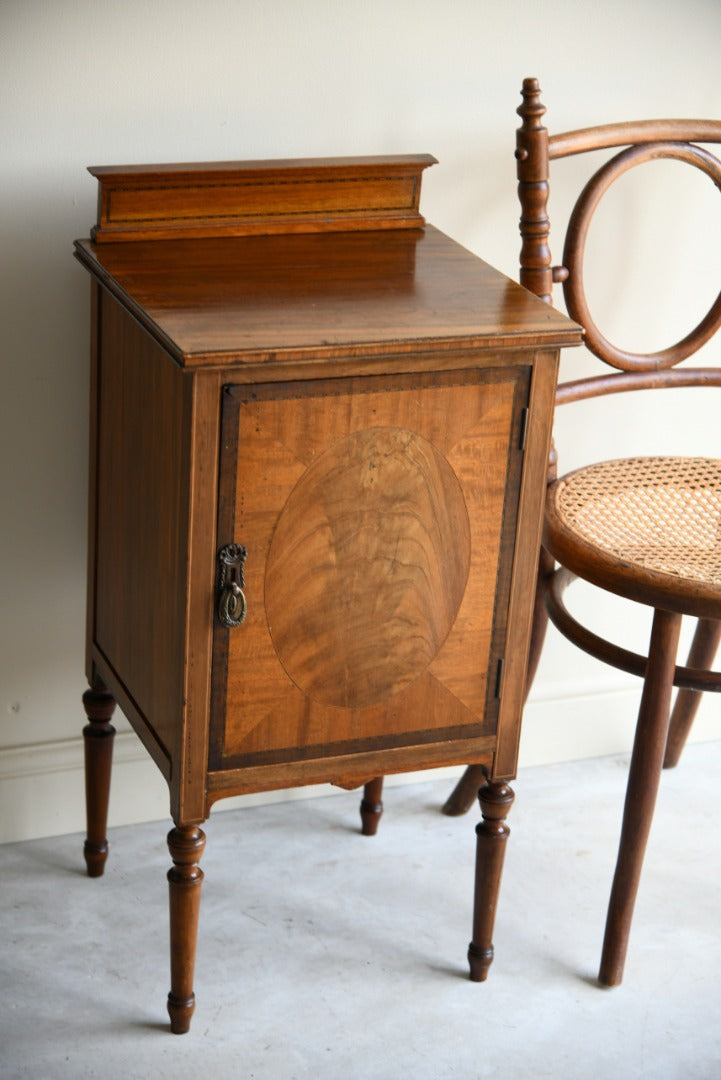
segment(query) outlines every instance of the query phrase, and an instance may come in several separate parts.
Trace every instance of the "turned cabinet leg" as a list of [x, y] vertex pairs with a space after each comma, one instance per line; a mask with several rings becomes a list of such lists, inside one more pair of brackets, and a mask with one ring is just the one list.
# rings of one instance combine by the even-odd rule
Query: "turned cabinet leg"
[[167, 1004], [172, 1033], [181, 1034], [188, 1031], [195, 1004], [193, 988], [201, 887], [204, 875], [198, 864], [205, 846], [205, 835], [199, 827], [193, 825], [173, 828], [168, 835], [168, 847], [174, 864], [168, 872], [170, 920], [170, 950], [171, 984]]
[[89, 689], [83, 696], [83, 704], [89, 723], [83, 728], [84, 744], [87, 835], [83, 850], [89, 877], [100, 877], [103, 873], [108, 851], [106, 833], [112, 761], [113, 739], [116, 731], [110, 721], [115, 705], [113, 697], [105, 690]]
[[475, 982], [485, 981], [494, 955], [492, 936], [507, 839], [510, 831], [505, 821], [514, 801], [514, 792], [506, 782], [487, 780], [478, 792], [483, 821], [477, 825], [476, 866], [473, 929], [473, 936], [468, 951], [471, 980]]
[[362, 823], [362, 834], [366, 836], [375, 836], [383, 810], [382, 794], [384, 777], [380, 776], [365, 784], [363, 796], [360, 806], [360, 812]]
[[[688, 689], [679, 689], [671, 715], [663, 768], [671, 768], [677, 765], [692, 725], [702, 697], [702, 692]], [[701, 618], [697, 624], [687, 663], [689, 667], [704, 670], [711, 670], [721, 639], [721, 621]]]
[[633, 911], [654, 810], [667, 738], [670, 706], [681, 618], [679, 614], [655, 611], [649, 654], [629, 773], [617, 862], [608, 910], [599, 978], [600, 983], [607, 986], [619, 985], [622, 980]]

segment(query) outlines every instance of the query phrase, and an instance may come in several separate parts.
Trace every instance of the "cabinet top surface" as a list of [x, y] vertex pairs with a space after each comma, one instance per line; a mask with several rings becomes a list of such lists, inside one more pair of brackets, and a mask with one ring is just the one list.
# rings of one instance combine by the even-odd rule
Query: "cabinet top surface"
[[76, 255], [84, 266], [186, 367], [214, 366], [296, 358], [405, 352], [415, 347], [453, 347], [522, 348], [579, 344], [582, 332], [575, 324], [432, 227], [415, 229], [145, 241], [101, 245], [88, 240], [76, 241]]

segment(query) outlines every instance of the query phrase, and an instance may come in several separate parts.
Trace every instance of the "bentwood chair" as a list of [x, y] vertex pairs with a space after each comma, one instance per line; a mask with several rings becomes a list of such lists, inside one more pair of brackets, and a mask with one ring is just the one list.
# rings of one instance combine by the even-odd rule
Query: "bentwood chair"
[[[596, 463], [549, 482], [538, 588], [552, 622], [568, 638], [589, 654], [644, 679], [630, 769], [617, 863], [609, 904], [599, 981], [608, 986], [621, 983], [633, 910], [662, 767], [677, 764], [703, 691], [721, 691], [721, 673], [711, 671], [721, 634], [721, 460], [695, 457], [641, 457]], [[674, 345], [646, 355], [613, 346], [594, 323], [584, 291], [584, 261], [589, 225], [602, 198], [614, 181], [635, 167], [657, 159], [671, 159], [693, 166], [721, 188], [721, 162], [700, 144], [721, 143], [721, 121], [663, 120], [607, 125], [550, 136], [542, 123], [544, 108], [537, 79], [525, 79], [516, 152], [521, 208], [521, 283], [550, 303], [553, 282], [562, 284], [569, 316], [584, 327], [586, 347], [611, 371], [558, 386], [557, 405], [620, 392], [652, 388], [721, 386], [721, 369], [677, 367], [707, 343], [721, 326], [721, 293], [697, 327]], [[638, 655], [605, 640], [583, 626], [567, 611], [563, 593], [576, 578], [654, 609], [648, 655]], [[549, 161], [609, 148], [619, 151], [590, 177], [569, 218], [561, 266], [552, 266], [548, 240], [550, 227], [547, 213]], [[462, 813], [469, 806], [483, 778], [473, 766], [468, 768], [444, 808], [449, 813]], [[683, 615], [698, 619], [687, 667], [675, 665], [680, 626]], [[543, 640], [546, 618], [541, 604], [537, 604], [528, 685], [532, 681]], [[672, 712], [670, 706], [674, 686], [679, 688]]]

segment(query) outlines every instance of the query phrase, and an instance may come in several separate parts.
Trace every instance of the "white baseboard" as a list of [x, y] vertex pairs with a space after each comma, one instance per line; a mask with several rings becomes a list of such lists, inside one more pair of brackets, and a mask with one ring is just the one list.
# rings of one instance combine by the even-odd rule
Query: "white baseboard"
[[[0, 843], [4, 843], [84, 831], [83, 749], [81, 736], [72, 739], [0, 749]], [[641, 686], [636, 682], [614, 689], [596, 687], [561, 697], [551, 692], [533, 697], [526, 706], [518, 767], [523, 768], [630, 751]], [[120, 732], [115, 740], [109, 823], [110, 827], [155, 820], [169, 823], [167, 784], [133, 732]], [[263, 793], [221, 801], [214, 808], [214, 812], [233, 808], [338, 793], [330, 784], [305, 788]], [[694, 728], [693, 742], [721, 738], [721, 702], [716, 695], [706, 695]], [[448, 777], [449, 787], [462, 770], [453, 768], [388, 777], [387, 787], [438, 777]]]

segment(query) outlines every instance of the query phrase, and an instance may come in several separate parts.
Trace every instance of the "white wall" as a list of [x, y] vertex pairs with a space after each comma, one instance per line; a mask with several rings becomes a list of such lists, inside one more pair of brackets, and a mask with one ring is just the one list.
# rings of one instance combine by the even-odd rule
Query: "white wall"
[[[0, 0], [0, 145], [2, 149], [0, 296], [2, 530], [0, 564], [0, 840], [81, 829], [80, 730], [82, 724], [87, 408], [88, 281], [71, 256], [71, 242], [95, 222], [95, 187], [84, 166], [95, 164], [431, 151], [441, 163], [425, 175], [422, 207], [428, 219], [512, 276], [518, 252], [513, 146], [521, 78], [536, 74], [542, 81], [550, 126], [559, 129], [646, 115], [721, 116], [721, 81], [718, 75], [721, 5], [717, 0], [553, 0], [518, 5], [478, 0], [202, 0]], [[522, 764], [614, 751], [628, 746], [638, 689], [634, 681], [581, 656], [552, 633], [526, 716]], [[625, 233], [634, 237], [641, 224], [657, 272], [682, 269], [682, 279], [669, 290], [681, 313], [670, 329], [684, 329], [720, 280], [718, 195], [700, 175], [685, 182], [698, 200], [699, 255], [669, 256], [667, 244], [688, 239], [676, 220], [676, 166], [667, 166], [660, 203], [648, 203], [631, 181], [621, 197]], [[700, 452], [719, 452], [717, 412], [690, 412], [687, 396], [667, 403], [662, 424], [651, 423], [646, 405], [631, 399], [608, 433], [611, 453], [626, 451], [621, 438], [654, 436], [656, 450], [692, 444]], [[111, 812], [115, 824], [168, 814], [164, 784], [129, 733], [119, 739]], [[610, 273], [597, 287], [598, 311], [621, 317], [624, 341], [638, 336], [638, 320], [625, 301], [631, 274], [625, 257], [613, 246], [608, 254]], [[596, 403], [577, 418], [559, 417], [559, 441], [565, 466], [581, 459], [600, 420]], [[719, 706], [705, 702], [701, 735], [718, 734]], [[616, 615], [599, 606], [600, 624], [634, 630], [638, 621]], [[559, 179], [551, 211], [563, 204], [566, 181]], [[578, 349], [564, 362], [567, 370], [583, 366]], [[650, 294], [667, 287], [662, 272]]]

